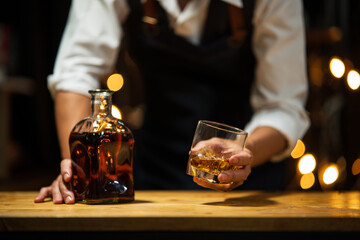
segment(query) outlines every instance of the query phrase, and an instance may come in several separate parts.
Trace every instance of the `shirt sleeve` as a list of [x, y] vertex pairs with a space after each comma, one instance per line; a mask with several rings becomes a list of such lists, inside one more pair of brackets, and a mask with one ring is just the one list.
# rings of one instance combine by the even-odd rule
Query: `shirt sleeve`
[[308, 83], [306, 71], [304, 26], [302, 12], [302, 4], [300, 0], [258, 0], [255, 9], [253, 21], [254, 25], [253, 48], [257, 63], [254, 82], [251, 95], [251, 103], [254, 111], [254, 115], [244, 129], [250, 133], [258, 127], [263, 126], [267, 126], [275, 128], [285, 136], [288, 142], [287, 149], [271, 159], [271, 161], [279, 161], [289, 156], [298, 139], [302, 138], [310, 124], [309, 118], [305, 109], [305, 104], [308, 93]]
[[127, 6], [125, 1], [107, 0], [91, 0], [87, 1], [79, 0], [73, 0], [71, 6], [68, 19], [55, 63], [53, 74], [48, 76], [48, 87], [51, 94], [54, 97], [57, 91], [69, 91], [78, 93], [88, 95], [88, 90], [100, 87], [100, 79], [111, 72], [116, 60], [119, 49], [122, 32], [121, 23], [126, 14]]

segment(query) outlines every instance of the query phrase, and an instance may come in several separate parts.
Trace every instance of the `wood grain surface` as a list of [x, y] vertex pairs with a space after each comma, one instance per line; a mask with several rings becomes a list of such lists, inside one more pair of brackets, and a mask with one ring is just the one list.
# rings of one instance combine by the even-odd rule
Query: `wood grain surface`
[[360, 192], [356, 191], [348, 192], [276, 192], [236, 191], [225, 193], [213, 191], [136, 191], [134, 202], [122, 204], [98, 205], [89, 205], [78, 203], [70, 205], [60, 204], [53, 204], [50, 199], [43, 203], [33, 203], [37, 192], [0, 192], [0, 230], [5, 231], [139, 231], [291, 231], [320, 231], [324, 232], [341, 231], [360, 231]]

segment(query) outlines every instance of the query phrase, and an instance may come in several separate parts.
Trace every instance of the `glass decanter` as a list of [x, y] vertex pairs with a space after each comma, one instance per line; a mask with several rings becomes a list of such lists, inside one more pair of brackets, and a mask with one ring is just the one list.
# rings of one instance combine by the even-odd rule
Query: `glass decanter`
[[76, 200], [89, 204], [114, 203], [134, 201], [133, 161], [134, 138], [130, 129], [120, 120], [112, 116], [112, 97], [113, 91], [97, 89], [99, 90], [90, 90], [92, 111], [91, 115], [77, 123], [71, 132], [69, 140], [72, 163], [73, 176], [72, 181], [72, 188], [74, 192]]

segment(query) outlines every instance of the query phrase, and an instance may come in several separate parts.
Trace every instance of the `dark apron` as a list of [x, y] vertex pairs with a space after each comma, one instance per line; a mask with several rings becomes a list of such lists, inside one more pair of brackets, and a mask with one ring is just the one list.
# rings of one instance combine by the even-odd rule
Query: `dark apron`
[[221, 1], [211, 1], [205, 27], [200, 46], [194, 46], [182, 37], [175, 35], [169, 26], [166, 14], [156, 0], [157, 22], [155, 28], [149, 28], [142, 22], [143, 8], [139, 1], [130, 0], [128, 3], [131, 10], [124, 27], [125, 35], [124, 44], [128, 49], [130, 54], [137, 64], [144, 80], [146, 95], [146, 109], [144, 123], [141, 130], [135, 135], [136, 143], [134, 166], [135, 189], [200, 189], [186, 173], [188, 155], [197, 123], [200, 119], [216, 121], [243, 128], [250, 119], [252, 113], [249, 101], [250, 90], [254, 75], [255, 59], [251, 49], [251, 44], [253, 1], [244, 1], [245, 26], [248, 34], [243, 41], [235, 43], [230, 40], [232, 30], [229, 21], [228, 5]]

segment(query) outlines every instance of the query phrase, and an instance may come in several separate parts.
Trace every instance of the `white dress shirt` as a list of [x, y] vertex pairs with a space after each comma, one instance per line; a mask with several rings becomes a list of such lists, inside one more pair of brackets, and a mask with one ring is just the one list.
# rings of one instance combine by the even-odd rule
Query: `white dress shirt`
[[[304, 29], [302, 14], [302, 5], [301, 0], [257, 0], [252, 21], [254, 26], [253, 37], [253, 50], [257, 61], [254, 84], [251, 90], [251, 103], [255, 113], [244, 129], [250, 133], [259, 126], [270, 126], [281, 132], [288, 139], [288, 148], [271, 160], [278, 161], [289, 155], [297, 140], [303, 137], [309, 126], [310, 122], [304, 107], [308, 91], [306, 68]], [[116, 61], [123, 34], [121, 24], [127, 17], [129, 9], [125, 0], [73, 0], [68, 20], [55, 64], [54, 73], [48, 77], [48, 87], [53, 96], [59, 91], [70, 91], [88, 95], [88, 89], [100, 88], [100, 79], [111, 71]], [[158, 0], [167, 13], [170, 25], [176, 34], [182, 36], [195, 45], [199, 44], [210, 0], [192, 0], [181, 12], [176, 0]], [[231, 4], [242, 7], [242, 0], [222, 0]]]

